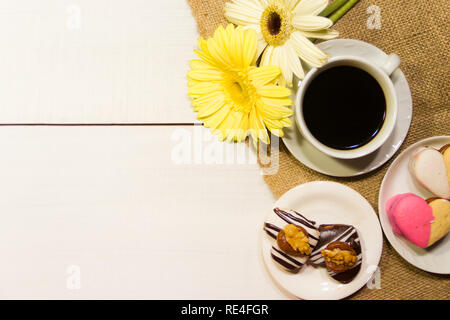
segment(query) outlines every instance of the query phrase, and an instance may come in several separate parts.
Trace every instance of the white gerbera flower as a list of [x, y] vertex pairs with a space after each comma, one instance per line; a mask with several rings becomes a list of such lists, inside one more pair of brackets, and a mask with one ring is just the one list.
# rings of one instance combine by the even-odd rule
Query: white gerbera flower
[[225, 16], [231, 22], [245, 27], [254, 29], [258, 35], [258, 56], [262, 53], [260, 66], [271, 65], [279, 66], [283, 72], [279, 84], [292, 86], [293, 73], [300, 79], [304, 79], [304, 71], [299, 58], [313, 67], [319, 67], [327, 61], [329, 56], [314, 45], [308, 38], [330, 39], [338, 36], [338, 32], [329, 28], [333, 25], [332, 20], [317, 15], [328, 5], [328, 0], [233, 0], [225, 4]]

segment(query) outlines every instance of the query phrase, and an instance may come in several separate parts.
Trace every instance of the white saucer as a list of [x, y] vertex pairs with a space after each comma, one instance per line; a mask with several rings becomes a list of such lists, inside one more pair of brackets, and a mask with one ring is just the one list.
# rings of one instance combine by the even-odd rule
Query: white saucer
[[[318, 150], [302, 137], [294, 121], [292, 127], [284, 129], [285, 136], [282, 139], [291, 154], [301, 162], [310, 168], [321, 173], [332, 176], [341, 177], [347, 177], [360, 175], [376, 169], [389, 160], [401, 146], [408, 132], [410, 126], [412, 114], [412, 101], [411, 94], [407, 80], [401, 70], [396, 70], [393, 74], [391, 78], [397, 93], [398, 104], [399, 110], [397, 124], [391, 136], [381, 148], [368, 156], [357, 159], [347, 160], [337, 159], [324, 154]], [[323, 42], [317, 45], [323, 50], [328, 53], [333, 57], [345, 55], [351, 55], [367, 59], [368, 60], [381, 63], [387, 56], [383, 51], [372, 45], [358, 40], [346, 39], [337, 39]], [[295, 85], [291, 98], [295, 101], [296, 87]]]
[[397, 194], [410, 192], [427, 199], [435, 196], [414, 181], [409, 172], [408, 167], [409, 160], [414, 151], [420, 147], [427, 146], [433, 147], [438, 149], [444, 145], [450, 143], [450, 136], [442, 136], [429, 138], [418, 142], [410, 146], [399, 155], [391, 165], [386, 174], [382, 182], [379, 195], [379, 216], [384, 233], [394, 249], [407, 261], [413, 265], [425, 271], [441, 274], [450, 274], [450, 233], [446, 237], [427, 249], [421, 249], [400, 236], [394, 233], [385, 209], [385, 205], [388, 199]]
[[[345, 285], [329, 277], [325, 268], [316, 268], [306, 265], [296, 275], [283, 270], [272, 260], [270, 251], [274, 240], [263, 231], [262, 240], [262, 249], [263, 259], [268, 270], [277, 284], [294, 296], [304, 299], [342, 299], [352, 294], [360, 289], [369, 281], [376, 270], [381, 256], [383, 239], [380, 225], [375, 212], [367, 200], [354, 190], [342, 184], [323, 181], [307, 183], [296, 187], [288, 191], [274, 204], [274, 208], [291, 209], [299, 212], [307, 218], [316, 222], [317, 226], [321, 224], [347, 224], [352, 225], [358, 230], [362, 251], [362, 262], [361, 269], [355, 279]], [[268, 214], [265, 221], [270, 221], [274, 214], [272, 209]]]

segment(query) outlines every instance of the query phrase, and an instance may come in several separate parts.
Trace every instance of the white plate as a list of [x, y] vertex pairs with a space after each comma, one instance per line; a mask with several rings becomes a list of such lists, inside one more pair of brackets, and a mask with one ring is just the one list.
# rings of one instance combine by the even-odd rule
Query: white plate
[[[338, 183], [321, 181], [307, 183], [296, 187], [288, 191], [273, 206], [277, 207], [296, 210], [309, 219], [316, 221], [317, 225], [324, 224], [346, 224], [353, 225], [358, 231], [361, 243], [362, 253], [362, 265], [360, 271], [354, 280], [347, 284], [343, 284], [329, 277], [325, 268], [316, 268], [307, 265], [298, 274], [292, 274], [279, 268], [271, 258], [270, 250], [274, 240], [264, 232], [262, 238], [262, 252], [265, 265], [275, 281], [284, 289], [299, 298], [306, 299], [342, 299], [356, 292], [368, 282], [377, 268], [382, 253], [382, 232], [375, 212], [366, 199], [362, 197], [359, 193], [348, 187]], [[269, 220], [274, 213], [271, 211], [265, 220]]]
[[[408, 83], [402, 71], [397, 69], [391, 76], [397, 95], [399, 109], [397, 123], [395, 128], [391, 136], [381, 148], [368, 156], [352, 160], [347, 160], [337, 159], [324, 154], [318, 150], [302, 137], [294, 121], [292, 127], [284, 129], [285, 136], [281, 138], [292, 155], [305, 165], [314, 170], [327, 175], [339, 177], [347, 177], [360, 175], [376, 169], [382, 165], [391, 158], [400, 147], [404, 140], [408, 132], [410, 126], [412, 114], [412, 99]], [[318, 47], [327, 52], [333, 57], [348, 55], [359, 57], [381, 64], [387, 56], [382, 50], [370, 44], [358, 40], [346, 39], [337, 39], [319, 43]], [[295, 102], [296, 87], [294, 87], [292, 98]]]
[[385, 205], [388, 199], [397, 194], [411, 192], [426, 199], [434, 196], [415, 182], [409, 172], [408, 167], [409, 160], [414, 151], [420, 147], [427, 146], [439, 148], [446, 144], [450, 143], [450, 136], [442, 136], [425, 139], [414, 144], [409, 147], [400, 154], [391, 165], [386, 174], [382, 182], [379, 195], [379, 214], [382, 227], [385, 234], [388, 240], [396, 251], [407, 261], [413, 265], [425, 271], [441, 274], [450, 274], [450, 234], [430, 248], [426, 249], [419, 248], [402, 237], [394, 233], [385, 209]]

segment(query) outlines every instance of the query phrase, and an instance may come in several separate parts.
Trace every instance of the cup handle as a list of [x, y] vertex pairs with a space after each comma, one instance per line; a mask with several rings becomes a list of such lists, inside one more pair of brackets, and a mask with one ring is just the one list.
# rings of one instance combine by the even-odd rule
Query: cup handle
[[394, 71], [399, 67], [401, 62], [400, 57], [396, 54], [390, 54], [386, 59], [382, 65], [379, 67], [389, 76], [391, 76]]

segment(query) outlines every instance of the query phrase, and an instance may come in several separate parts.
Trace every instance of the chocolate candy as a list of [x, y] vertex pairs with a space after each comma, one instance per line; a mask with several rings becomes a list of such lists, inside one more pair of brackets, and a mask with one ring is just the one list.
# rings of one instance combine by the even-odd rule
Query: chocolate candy
[[294, 273], [299, 272], [309, 258], [309, 256], [301, 255], [291, 255], [282, 250], [278, 245], [277, 240], [278, 233], [288, 224], [292, 224], [302, 228], [308, 233], [308, 243], [313, 251], [319, 241], [319, 232], [314, 221], [309, 220], [298, 212], [291, 210], [287, 211], [276, 208], [274, 210], [275, 215], [269, 221], [265, 222], [264, 227], [265, 232], [272, 238], [275, 239], [271, 249], [271, 257], [278, 265], [287, 271]]
[[360, 241], [357, 230], [352, 226], [348, 225], [337, 224], [333, 225], [319, 225], [320, 238], [315, 248], [311, 254], [308, 263], [309, 264], [315, 267], [326, 267], [325, 260], [321, 253], [322, 250], [326, 249], [328, 245], [337, 241], [346, 243], [355, 251], [358, 260], [355, 265], [346, 271], [337, 273], [331, 270], [327, 269], [330, 276], [341, 283], [347, 283], [353, 280], [360, 270], [361, 266], [362, 258]]

